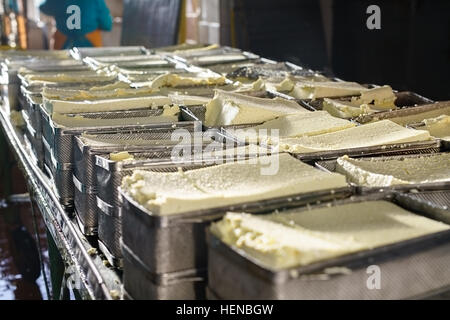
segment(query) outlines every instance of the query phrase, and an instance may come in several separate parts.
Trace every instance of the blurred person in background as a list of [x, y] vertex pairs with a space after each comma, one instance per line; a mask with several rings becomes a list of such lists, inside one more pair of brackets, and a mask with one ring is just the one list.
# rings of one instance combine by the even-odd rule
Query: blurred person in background
[[113, 22], [110, 12], [104, 0], [43, 0], [39, 8], [42, 13], [55, 19], [57, 29], [53, 36], [54, 44], [53, 49], [64, 49], [71, 48], [76, 46], [81, 47], [102, 47], [102, 40], [101, 31], [111, 31]]

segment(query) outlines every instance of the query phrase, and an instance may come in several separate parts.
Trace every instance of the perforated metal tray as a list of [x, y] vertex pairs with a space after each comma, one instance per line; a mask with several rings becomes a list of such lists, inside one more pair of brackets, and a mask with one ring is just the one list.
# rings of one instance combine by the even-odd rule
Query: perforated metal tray
[[[84, 132], [99, 133], [103, 132], [132, 131], [140, 131], [155, 128], [168, 128], [177, 127], [179, 128], [193, 126], [193, 124], [188, 122], [180, 123], [158, 123], [142, 125], [110, 126], [98, 127], [94, 128], [90, 127], [76, 128], [68, 128], [63, 126], [59, 126], [54, 123], [45, 108], [42, 105], [40, 109], [41, 110], [43, 130], [43, 135], [47, 142], [48, 142], [57, 161], [63, 163], [69, 163], [73, 162], [72, 157], [73, 142], [71, 138]], [[88, 115], [88, 113], [83, 114], [84, 116], [89, 117], [107, 119], [111, 117], [116, 118], [139, 117], [145, 117], [158, 115], [159, 110], [149, 110], [145, 111], [141, 110], [129, 110], [131, 111], [117, 112], [99, 112]]]
[[[379, 192], [385, 190], [409, 191], [412, 190], [443, 190], [450, 189], [450, 180], [446, 181], [434, 183], [410, 184], [405, 184], [382, 187], [376, 187], [362, 186], [352, 182], [348, 183], [353, 186], [358, 194], [361, 194], [375, 192]], [[439, 152], [433, 152], [431, 153], [425, 153], [413, 154], [397, 156], [387, 156], [373, 157], [363, 158], [364, 160], [371, 161], [373, 160], [378, 161], [384, 161], [398, 159], [410, 158], [427, 157], [440, 154]], [[327, 172], [336, 172], [337, 168], [337, 159], [333, 160], [321, 161], [315, 162], [316, 167]]]
[[[122, 230], [122, 202], [119, 190], [124, 176], [132, 174], [133, 170], [145, 170], [159, 172], [175, 172], [180, 168], [186, 170], [190, 170], [208, 166], [214, 164], [208, 164], [203, 161], [181, 162], [171, 161], [171, 154], [172, 148], [165, 150], [161, 150], [155, 149], [154, 151], [148, 150], [145, 152], [135, 152], [128, 150], [138, 160], [130, 161], [114, 161], [110, 160], [108, 155], [96, 155], [96, 180], [98, 192], [97, 199], [97, 209], [99, 224], [99, 238], [106, 249], [106, 255], [109, 259], [111, 264], [115, 265], [120, 264], [122, 256], [120, 245]], [[193, 147], [190, 151], [194, 152]]]
[[292, 155], [301, 160], [307, 162], [312, 162], [336, 159], [342, 156], [347, 155], [351, 157], [385, 156], [405, 155], [412, 154], [423, 154], [443, 151], [444, 148], [440, 140], [430, 140], [426, 141], [396, 144], [388, 144], [381, 146], [365, 147], [326, 151], [307, 153], [302, 154], [300, 153]]
[[145, 47], [141, 46], [122, 46], [118, 47], [114, 47], [94, 48], [87, 48], [75, 47], [69, 51], [74, 59], [78, 60], [82, 60], [86, 57], [109, 56], [115, 56], [138, 55], [145, 55], [151, 53]]
[[[390, 111], [376, 113], [374, 114], [361, 116], [355, 119], [357, 121], [360, 123], [366, 123], [375, 120], [379, 120], [388, 119], [407, 116], [416, 115], [425, 112], [440, 109], [446, 108], [450, 106], [450, 101], [442, 101], [430, 104], [428, 101], [423, 101], [428, 104], [419, 103], [415, 103], [419, 105], [417, 106]], [[430, 100], [425, 98], [423, 99]]]
[[25, 123], [25, 135], [27, 139], [30, 144], [30, 147], [33, 153], [36, 158], [37, 163], [36, 164], [42, 171], [44, 163], [44, 145], [43, 147], [41, 132], [34, 129], [27, 111], [25, 110], [21, 110], [22, 117]]
[[[266, 268], [240, 250], [226, 245], [212, 234], [208, 233], [208, 285], [217, 296], [223, 299], [368, 299], [399, 299], [412, 298], [441, 290], [448, 290], [450, 283], [450, 230], [429, 235], [323, 261], [300, 267], [278, 270], [271, 270]], [[379, 200], [396, 201], [393, 193], [385, 193], [356, 197], [333, 202], [332, 205], [371, 200]], [[371, 281], [377, 269], [381, 277], [380, 288], [371, 286]], [[410, 200], [401, 204], [408, 210], [420, 214], [414, 210]]]

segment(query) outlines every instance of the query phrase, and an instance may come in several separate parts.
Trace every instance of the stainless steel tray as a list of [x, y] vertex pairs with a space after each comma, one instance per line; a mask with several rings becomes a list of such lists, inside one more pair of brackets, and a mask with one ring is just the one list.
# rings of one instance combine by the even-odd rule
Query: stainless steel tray
[[336, 150], [307, 153], [302, 154], [300, 153], [291, 155], [305, 162], [312, 162], [336, 159], [347, 154], [350, 157], [384, 156], [404, 155], [413, 154], [422, 154], [445, 151], [443, 144], [438, 140], [430, 140], [426, 141], [396, 144], [389, 144], [381, 146], [364, 147]]
[[37, 161], [37, 165], [42, 171], [44, 163], [44, 147], [42, 141], [42, 137], [40, 132], [34, 129], [27, 111], [22, 109], [21, 113], [25, 123], [25, 135], [27, 139], [30, 144], [30, 148], [32, 151]]
[[[124, 131], [126, 132], [135, 131], [141, 131], [145, 130], [166, 128], [174, 130], [174, 128], [187, 128], [195, 126], [190, 122], [166, 123], [159, 123], [143, 125], [110, 126], [98, 127], [68, 128], [54, 124], [45, 108], [42, 105], [40, 109], [41, 110], [43, 130], [43, 135], [47, 142], [48, 142], [57, 161], [63, 163], [73, 163], [72, 155], [73, 143], [72, 137], [87, 132], [92, 134], [106, 132], [104, 133]], [[133, 110], [135, 111], [117, 112], [105, 112], [92, 114], [92, 117], [104, 118], [111, 117], [122, 117], [149, 116], [151, 114], [143, 114], [144, 111], [140, 110]]]
[[[238, 249], [226, 245], [210, 233], [208, 235], [208, 287], [222, 299], [402, 299], [425, 295], [429, 292], [447, 288], [450, 284], [450, 231], [445, 231], [377, 248], [335, 258], [305, 266], [279, 270], [271, 270], [267, 269]], [[333, 202], [332, 205], [358, 201], [375, 200], [383, 200], [396, 201], [392, 192], [359, 197]], [[369, 266], [381, 272], [381, 285], [379, 289], [369, 289], [372, 272]], [[404, 204], [405, 208], [411, 210], [410, 204]]]
[[[74, 174], [83, 184], [94, 190], [96, 185], [95, 176], [95, 156], [101, 154], [107, 154], [115, 152], [127, 151], [144, 152], [146, 151], [151, 152], [156, 156], [161, 157], [171, 151], [172, 147], [180, 143], [177, 141], [171, 141], [171, 135], [173, 131], [181, 127], [175, 125], [174, 127], [164, 127], [137, 133], [130, 131], [126, 133], [115, 133], [109, 134], [91, 135], [92, 138], [85, 139], [82, 137], [74, 136], [73, 146], [74, 144], [73, 154]], [[110, 141], [110, 143], [100, 145], [103, 141]], [[191, 131], [194, 127], [187, 127]]]
[[418, 212], [420, 212], [424, 215], [433, 219], [441, 221], [445, 223], [450, 224], [450, 189], [448, 186], [446, 190], [430, 190], [418, 188], [414, 189], [413, 192], [407, 193], [396, 193], [396, 199], [399, 203], [410, 204], [411, 207]]
[[240, 67], [233, 71], [227, 74], [227, 77], [232, 78], [245, 78], [249, 79], [256, 80], [261, 77], [262, 78], [278, 79], [282, 80], [289, 75], [293, 75], [305, 77], [313, 77], [317, 75], [317, 72], [309, 69], [305, 69], [288, 62], [279, 62], [275, 63], [260, 63], [249, 66]]
[[145, 47], [141, 46], [121, 46], [119, 47], [115, 47], [93, 48], [87, 48], [75, 47], [70, 50], [70, 53], [74, 59], [78, 60], [82, 60], [86, 57], [109, 56], [114, 56], [137, 55], [139, 54], [146, 55], [150, 53]]
[[[232, 62], [236, 63], [240, 62], [259, 59], [259, 56], [255, 54], [248, 52], [231, 52], [229, 53], [220, 53], [219, 55], [210, 53], [201, 56], [191, 57], [185, 59], [181, 57], [176, 57], [185, 63], [201, 67], [207, 67], [211, 65], [215, 65], [221, 63], [228, 63]], [[210, 57], [217, 56], [216, 59], [208, 61], [201, 61], [201, 57], [205, 57], [206, 56]], [[239, 57], [237, 56], [232, 59], [226, 57], [234, 56], [236, 55], [240, 55]]]
[[[412, 190], [443, 190], [450, 189], [450, 180], [445, 182], [431, 183], [415, 184], [411, 184], [395, 185], [387, 187], [377, 187], [361, 186], [349, 181], [350, 185], [354, 187], [356, 192], [360, 194], [375, 192], [379, 192], [385, 190], [409, 191]], [[434, 153], [414, 154], [405, 155], [397, 156], [385, 156], [365, 158], [367, 161], [371, 161], [373, 159], [377, 161], [391, 160], [395, 159], [410, 158], [426, 157], [438, 154], [440, 153], [432, 152]], [[336, 158], [335, 160], [319, 161], [315, 163], [315, 166], [320, 169], [327, 172], [336, 172], [337, 160]]]
[[[446, 108], [450, 106], [450, 101], [442, 101], [434, 103], [428, 104], [423, 104], [418, 106], [391, 111], [381, 112], [370, 115], [361, 116], [355, 119], [358, 123], [365, 123], [369, 122], [373, 120], [379, 120], [388, 119], [406, 116], [416, 115], [425, 112], [440, 109]], [[424, 98], [428, 101], [429, 99]]]
[[[98, 192], [104, 193], [102, 185], [97, 186], [95, 179], [95, 156], [105, 154], [112, 152], [138, 150], [142, 151], [147, 150], [147, 154], [152, 154], [155, 156], [170, 156], [170, 148], [163, 146], [159, 147], [145, 146], [125, 146], [113, 146], [106, 148], [92, 148], [85, 145], [82, 151], [75, 151], [75, 154], [79, 153], [81, 161], [77, 161], [78, 157], [76, 155], [75, 168], [73, 178], [73, 182], [75, 186], [75, 206], [78, 215], [84, 226], [84, 230], [98, 230], [98, 236], [108, 250], [106, 251], [108, 259], [113, 266], [120, 266], [121, 251], [119, 243], [121, 232], [120, 215], [114, 210], [108, 210], [112, 206], [97, 197]], [[101, 202], [100, 209], [97, 208]]]
[[[401, 92], [395, 92], [396, 98], [395, 105], [399, 108], [410, 108], [422, 105], [428, 104], [432, 104], [434, 101], [424, 97], [416, 93], [408, 91], [403, 91]], [[370, 121], [375, 118], [386, 119], [384, 118], [379, 118], [379, 114], [381, 117], [385, 114], [391, 112], [397, 112], [401, 110], [397, 110], [395, 111], [383, 111], [368, 115], [364, 115], [352, 118], [356, 121], [360, 123], [365, 123]], [[300, 104], [308, 106], [309, 109], [314, 110], [322, 110], [323, 99], [310, 100], [306, 99], [303, 99], [299, 101]]]
[[123, 249], [124, 253], [124, 273], [123, 278], [124, 286], [124, 290], [133, 300], [197, 300], [205, 298], [206, 275], [206, 270], [187, 270], [179, 272], [156, 275], [151, 272], [139, 258], [129, 249], [124, 245]]
[[44, 172], [50, 177], [53, 182], [53, 186], [56, 194], [64, 205], [69, 202], [73, 204], [74, 192], [74, 187], [72, 179], [73, 171], [73, 163], [61, 163], [56, 160], [53, 154], [49, 145], [46, 141], [44, 137], [42, 137], [42, 141], [44, 154]]
[[41, 164], [39, 160], [35, 150], [33, 148], [33, 138], [29, 136], [29, 134], [26, 129], [23, 136], [23, 138], [24, 144], [29, 154], [28, 154], [32, 163], [37, 167], [42, 170], [41, 168]]
[[80, 229], [83, 234], [88, 236], [92, 236], [97, 235], [98, 227], [98, 221], [96, 201], [96, 194], [94, 191], [87, 189], [73, 174], [74, 196], [74, 202], [75, 212], [79, 223]]
[[328, 190], [254, 202], [238, 204], [219, 208], [202, 210], [183, 214], [163, 216], [154, 215], [136, 202], [127, 194], [121, 190], [122, 203], [122, 241], [148, 268], [153, 273], [168, 273], [190, 269], [200, 269], [206, 267], [206, 254], [205, 229], [211, 222], [220, 219], [227, 211], [248, 211], [256, 213], [262, 213], [276, 209], [293, 207], [326, 200], [344, 198], [349, 196], [353, 193], [349, 187], [336, 190]]
[[99, 238], [106, 249], [106, 254], [111, 264], [116, 266], [121, 264], [122, 254], [120, 246], [120, 242], [122, 234], [122, 202], [119, 190], [123, 177], [130, 174], [136, 169], [160, 172], [174, 172], [181, 168], [185, 170], [190, 170], [208, 166], [213, 164], [206, 164], [202, 161], [184, 162], [173, 162], [171, 159], [171, 149], [164, 151], [157, 150], [153, 151], [149, 150], [145, 152], [135, 152], [127, 150], [140, 160], [121, 162], [111, 161], [108, 155], [96, 155], [96, 183], [98, 191], [97, 200], [98, 228]]
[[56, 197], [60, 204], [64, 206], [66, 210], [70, 212], [73, 211], [74, 203], [73, 205], [74, 189], [73, 182], [69, 183], [68, 182], [72, 176], [72, 169], [68, 170], [52, 169], [46, 165], [44, 165], [44, 172], [48, 177], [51, 183], [51, 186]]

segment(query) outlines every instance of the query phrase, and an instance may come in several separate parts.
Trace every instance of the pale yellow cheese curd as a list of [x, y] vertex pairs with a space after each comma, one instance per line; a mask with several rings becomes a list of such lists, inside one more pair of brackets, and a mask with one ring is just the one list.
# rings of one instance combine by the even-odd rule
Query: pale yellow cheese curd
[[377, 146], [381, 146], [389, 144], [404, 143], [430, 140], [430, 136], [429, 131], [409, 129], [396, 124], [388, 119], [331, 133], [309, 137], [293, 138], [281, 138], [279, 144], [279, 150], [297, 153], [305, 153], [352, 148]]
[[338, 97], [358, 95], [364, 91], [369, 90], [368, 89], [355, 82], [322, 82], [300, 82], [296, 83], [292, 90], [288, 94], [298, 99], [315, 99], [329, 97], [329, 98]]
[[278, 117], [278, 118], [264, 122], [263, 124], [244, 129], [231, 130], [230, 132], [243, 141], [254, 142], [264, 141], [270, 143], [271, 141], [270, 137], [273, 129], [278, 129], [278, 133], [279, 137], [288, 137], [311, 136], [333, 132], [349, 128], [356, 126], [352, 122], [334, 117], [324, 111], [315, 111], [317, 112], [312, 112], [292, 114]]
[[212, 225], [211, 232], [229, 245], [244, 251], [248, 255], [269, 269], [281, 269], [301, 266], [351, 253], [370, 249], [450, 229], [448, 225], [417, 215], [387, 201], [368, 201], [359, 203], [354, 203], [303, 211], [293, 210], [288, 213], [276, 213], [268, 215], [254, 215], [235, 213], [229, 213], [220, 221]]
[[369, 105], [365, 104], [357, 105], [359, 104], [353, 105], [351, 101], [342, 101], [334, 99], [325, 98], [323, 101], [322, 108], [326, 111], [333, 116], [340, 118], [347, 119], [353, 118], [365, 114], [370, 114], [375, 112]]
[[444, 153], [428, 156], [409, 157], [390, 159], [377, 158], [361, 159], [355, 159], [345, 156], [337, 159], [337, 172], [345, 174], [350, 181], [360, 185], [376, 187], [382, 187], [403, 184], [432, 183], [446, 181], [450, 181], [450, 153]]
[[210, 102], [212, 98], [191, 95], [187, 95], [175, 93], [176, 94], [170, 94], [168, 95], [172, 102], [175, 104], [186, 106], [203, 105], [205, 105]]
[[138, 109], [146, 109], [150, 107], [157, 107], [171, 104], [170, 98], [163, 96], [150, 96], [148, 97], [139, 97], [116, 99], [89, 100], [79, 101], [69, 101], [48, 99], [44, 99], [44, 104], [47, 110], [51, 113], [62, 113], [60, 114], [73, 113], [91, 112], [112, 111]]
[[331, 115], [342, 118], [347, 119], [366, 114], [370, 114], [375, 112], [396, 109], [395, 101], [396, 97], [391, 87], [386, 85], [385, 86], [373, 88], [362, 92], [360, 96], [351, 97], [351, 100], [347, 101], [325, 98], [323, 102], [323, 109], [331, 114]]
[[177, 88], [180, 87], [205, 86], [218, 85], [226, 85], [226, 79], [225, 77], [212, 74], [206, 74], [202, 76], [194, 76], [174, 74], [164, 74], [159, 76], [152, 81], [147, 84], [149, 86], [154, 89], [165, 87]]
[[[253, 201], [327, 189], [333, 189], [347, 186], [344, 175], [336, 174], [330, 174], [303, 163], [287, 154], [277, 154], [269, 156], [263, 156], [256, 159], [233, 162], [184, 172], [166, 173], [143, 171], [137, 170], [131, 175], [123, 179], [122, 187], [134, 199], [155, 215], [168, 215]], [[270, 175], [262, 175], [262, 169], [268, 164], [278, 162], [279, 167], [277, 171]]]
[[378, 110], [390, 110], [396, 108], [395, 101], [396, 101], [396, 97], [391, 87], [387, 85], [382, 86], [374, 88], [364, 91], [362, 91], [360, 96], [356, 97], [352, 97], [351, 102], [355, 105], [361, 105], [365, 104], [370, 105], [373, 109]]
[[126, 151], [122, 151], [124, 152], [112, 153], [110, 153], [110, 160], [115, 161], [121, 161], [134, 160], [134, 156]]
[[436, 118], [428, 119], [426, 119], [422, 122], [426, 125], [422, 127], [419, 128], [421, 129], [429, 131], [432, 136], [438, 138], [445, 140], [450, 141], [450, 116], [448, 115], [443, 115]]
[[282, 115], [297, 113], [309, 113], [309, 111], [299, 106], [296, 102], [284, 99], [277, 98], [273, 99], [258, 98], [236, 93], [227, 92], [220, 90], [216, 90], [214, 98], [206, 105], [205, 125], [210, 127], [215, 126], [231, 125], [255, 123], [259, 123], [270, 120]]
[[38, 73], [25, 75], [25, 78], [28, 82], [33, 83], [62, 82], [93, 82], [113, 80], [117, 77], [114, 74], [110, 75], [98, 73], [91, 71], [74, 71], [66, 73], [44, 73], [40, 74]]

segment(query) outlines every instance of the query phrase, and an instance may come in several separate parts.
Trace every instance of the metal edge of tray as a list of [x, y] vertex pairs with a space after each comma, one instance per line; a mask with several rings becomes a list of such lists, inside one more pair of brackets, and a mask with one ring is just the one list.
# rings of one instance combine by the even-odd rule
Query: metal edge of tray
[[120, 285], [121, 281], [118, 275], [112, 270], [104, 266], [102, 259], [98, 256], [89, 256], [88, 251], [91, 247], [88, 240], [78, 233], [75, 224], [68, 216], [54, 194], [46, 178], [43, 174], [36, 166], [29, 162], [28, 155], [24, 149], [18, 134], [9, 122], [6, 115], [3, 110], [0, 110], [0, 121], [10, 144], [13, 149], [16, 156], [22, 165], [22, 170], [27, 177], [35, 197], [36, 202], [42, 213], [43, 218], [63, 257], [66, 263], [75, 267], [77, 273], [80, 277], [82, 287], [80, 290], [83, 297], [91, 299], [112, 299], [110, 292], [114, 290], [121, 290]]
[[[402, 241], [368, 250], [352, 253], [303, 266], [288, 268], [279, 270], [267, 268], [256, 259], [250, 256], [242, 250], [236, 247], [228, 245], [212, 234], [208, 227], [207, 236], [208, 250], [214, 250], [230, 263], [237, 265], [241, 269], [249, 271], [255, 277], [276, 285], [282, 284], [292, 280], [301, 279], [301, 276], [309, 276], [326, 275], [330, 277], [348, 274], [348, 272], [371, 265], [375, 265], [387, 261], [392, 257], [396, 259], [403, 257], [408, 256], [412, 253], [432, 248], [433, 246], [448, 245], [450, 238], [450, 230], [443, 231]], [[332, 203], [332, 206], [363, 201], [380, 200], [386, 200], [397, 204], [394, 193], [383, 193], [361, 196], [357, 196], [347, 199], [337, 200]], [[341, 272], [332, 273], [332, 274], [326, 272], [335, 267], [343, 268]], [[414, 213], [423, 216], [423, 214], [412, 211]], [[327, 204], [321, 204], [317, 206], [322, 207]], [[305, 210], [311, 210], [310, 206]]]
[[166, 56], [169, 58], [182, 62], [186, 64], [190, 64], [188, 62], [194, 58], [212, 55], [216, 55], [225, 54], [229, 53], [242, 54], [243, 51], [241, 49], [233, 48], [226, 46], [221, 46], [221, 47], [210, 49], [195, 52], [191, 52], [191, 55], [185, 56], [183, 56], [183, 51], [179, 52], [182, 54], [177, 54], [173, 52], [167, 52]]
[[445, 190], [432, 191], [426, 190], [414, 190], [414, 192], [406, 193], [395, 191], [395, 198], [398, 203], [410, 204], [414, 210], [423, 214], [423, 215], [432, 219], [441, 221], [445, 223], [450, 224], [450, 186]]
[[[425, 183], [416, 183], [396, 185], [386, 186], [374, 186], [372, 187], [359, 185], [353, 182], [348, 182], [354, 189], [357, 194], [362, 194], [375, 192], [392, 191], [429, 191], [450, 190], [450, 181], [441, 181], [443, 182]], [[411, 158], [428, 157], [441, 154], [442, 153], [427, 153], [423, 154], [414, 154], [391, 156], [369, 157], [361, 159], [367, 159], [367, 161], [374, 159], [380, 161], [392, 159]], [[318, 161], [314, 163], [315, 167], [323, 171], [331, 173], [336, 172], [337, 158], [332, 160]]]
[[[114, 132], [115, 131], [136, 130], [161, 129], [166, 128], [168, 129], [173, 128], [195, 126], [194, 121], [160, 122], [162, 123], [152, 123], [140, 125], [139, 124], [133, 125], [102, 126], [100, 127], [67, 127], [53, 122], [52, 118], [49, 112], [43, 104], [40, 107], [40, 111], [43, 116], [47, 119], [49, 125], [54, 133], [60, 132], [62, 134], [73, 134], [71, 135], [79, 134], [83, 132], [88, 131], [92, 134], [96, 132], [101, 133], [107, 133], [110, 131]], [[93, 113], [102, 114], [99, 112], [95, 112]]]
[[261, 57], [257, 55], [246, 51], [243, 51], [239, 52], [232, 52], [222, 53], [218, 55], [222, 55], [226, 56], [228, 54], [232, 55], [236, 54], [240, 54], [242, 56], [238, 59], [232, 60], [221, 60], [219, 59], [214, 61], [204, 62], [199, 62], [198, 59], [200, 57], [209, 56], [207, 55], [199, 56], [195, 57], [185, 58], [179, 57], [181, 58], [183, 62], [197, 66], [207, 68], [208, 66], [220, 64], [235, 63], [240, 63], [248, 61], [252, 61], [256, 60], [260, 58]]
[[[95, 154], [95, 163], [96, 183], [104, 187], [98, 189], [97, 202], [97, 207], [104, 213], [108, 215], [118, 217], [118, 213], [111, 212], [112, 210], [117, 211], [121, 210], [118, 206], [120, 195], [118, 189], [123, 176], [128, 174], [135, 170], [161, 171], [162, 168], [165, 173], [171, 169], [176, 169], [191, 170], [226, 163], [230, 161], [234, 162], [254, 158], [260, 156], [257, 154], [235, 155], [232, 157], [224, 157], [220, 156], [197, 159], [194, 158], [175, 160], [169, 156], [167, 157], [141, 159], [126, 161], [114, 161], [109, 159], [106, 154]], [[152, 152], [152, 150], [145, 150], [145, 154]]]
[[409, 154], [407, 153], [434, 151], [436, 152], [442, 148], [440, 140], [433, 139], [425, 141], [388, 144], [376, 146], [352, 148], [336, 150], [325, 151], [306, 153], [291, 153], [291, 155], [302, 161], [319, 161], [335, 159], [345, 155], [352, 157], [364, 157], [378, 155], [383, 156], [393, 154]]
[[206, 270], [187, 270], [176, 272], [157, 275], [150, 273], [148, 269], [139, 258], [124, 246], [123, 248], [124, 256], [124, 275], [123, 290], [134, 299], [152, 299], [163, 300], [172, 299], [193, 300], [204, 299], [205, 295], [206, 279]]
[[[350, 120], [352, 120], [358, 123], [365, 123], [377, 117], [377, 115], [381, 115], [386, 114], [390, 112], [404, 110], [412, 108], [416, 108], [418, 106], [422, 106], [432, 104], [435, 102], [430, 99], [424, 97], [416, 93], [408, 91], [399, 91], [401, 92], [393, 91], [397, 98], [404, 98], [407, 94], [414, 97], [410, 99], [416, 99], [415, 103], [411, 104], [407, 104], [397, 105], [397, 110], [380, 111], [376, 111], [371, 114], [366, 114], [348, 118]], [[318, 98], [314, 100], [308, 99], [297, 99], [300, 104], [311, 110], [315, 111], [319, 111], [323, 110], [323, 102], [324, 98]], [[355, 96], [341, 96], [333, 99], [349, 98]]]
[[114, 256], [108, 248], [106, 244], [99, 238], [98, 241], [99, 250], [104, 254], [108, 262], [114, 267], [118, 269], [123, 270], [123, 257], [118, 257]]
[[148, 223], [150, 225], [162, 228], [186, 224], [199, 223], [216, 220], [223, 216], [225, 212], [231, 211], [254, 212], [265, 212], [281, 208], [290, 208], [295, 207], [309, 203], [313, 203], [340, 198], [345, 198], [354, 194], [352, 187], [343, 187], [337, 189], [317, 191], [261, 200], [241, 203], [208, 209], [204, 209], [178, 214], [162, 216], [155, 215], [138, 203], [126, 192], [120, 187], [120, 192], [122, 199], [135, 209]]

